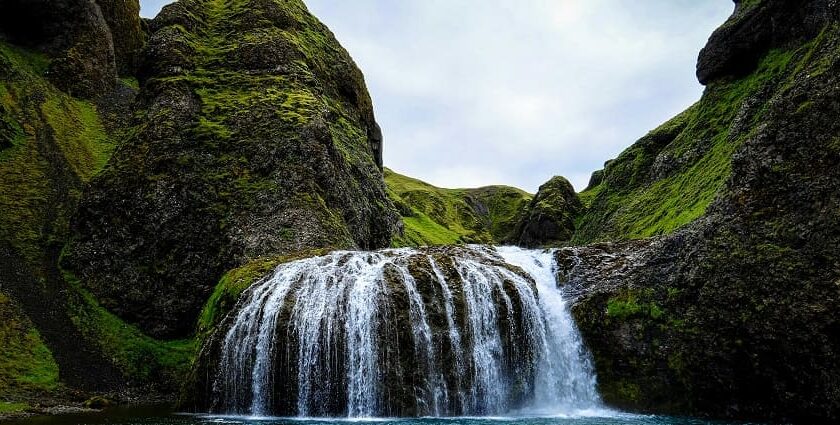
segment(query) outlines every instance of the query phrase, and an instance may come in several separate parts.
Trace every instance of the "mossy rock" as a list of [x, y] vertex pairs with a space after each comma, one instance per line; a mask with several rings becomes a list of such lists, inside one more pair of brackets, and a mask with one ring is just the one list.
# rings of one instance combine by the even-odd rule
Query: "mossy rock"
[[570, 182], [563, 177], [557, 176], [540, 186], [539, 190], [527, 208], [524, 216], [518, 224], [516, 232], [510, 240], [519, 245], [530, 247], [554, 245], [569, 241], [573, 236], [575, 229], [575, 220], [582, 210], [582, 203]]
[[150, 25], [152, 32], [140, 66], [140, 90], [135, 122], [106, 170], [93, 181], [80, 206], [64, 264], [108, 310], [156, 337], [182, 337], [192, 333], [202, 307], [224, 272], [254, 260], [324, 247], [375, 248], [389, 245], [398, 215], [386, 193], [378, 163], [381, 139], [361, 72], [326, 27], [310, 14], [301, 1], [238, 0], [234, 1], [186, 0], [167, 6]]

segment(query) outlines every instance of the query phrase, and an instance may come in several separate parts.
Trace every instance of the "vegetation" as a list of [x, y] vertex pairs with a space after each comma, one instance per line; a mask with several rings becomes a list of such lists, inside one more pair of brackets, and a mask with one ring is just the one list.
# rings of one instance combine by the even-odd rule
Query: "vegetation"
[[399, 246], [439, 245], [465, 243], [499, 243], [509, 240], [533, 196], [521, 190], [506, 186], [492, 186], [474, 189], [442, 189], [418, 180], [398, 174], [385, 168], [385, 180], [390, 198], [402, 213], [404, 227], [402, 235], [395, 237], [393, 244]]
[[[45, 346], [38, 332], [29, 320], [7, 296], [0, 291], [0, 397], [15, 394], [50, 391], [56, 389], [58, 385], [58, 368], [49, 349]], [[15, 404], [3, 404], [0, 400], [0, 413], [11, 411], [21, 405]]]
[[767, 108], [762, 104], [746, 104], [746, 100], [761, 95], [768, 99], [772, 92], [762, 92], [779, 87], [782, 79], [790, 75], [791, 60], [812, 47], [808, 45], [796, 50], [772, 50], [753, 73], [741, 79], [716, 81], [710, 84], [701, 100], [679, 115], [648, 134], [622, 153], [616, 160], [610, 161], [604, 170], [604, 179], [600, 184], [581, 193], [581, 200], [590, 206], [578, 220], [578, 229], [574, 239], [575, 244], [603, 240], [634, 239], [670, 233], [703, 215], [730, 175], [732, 155], [739, 145], [752, 134], [753, 127], [761, 118]]
[[243, 292], [254, 283], [265, 276], [279, 264], [314, 256], [324, 255], [333, 249], [325, 248], [314, 250], [308, 250], [289, 255], [263, 258], [252, 261], [247, 264], [226, 273], [217, 285], [200, 314], [197, 329], [198, 339], [202, 342], [234, 306]]
[[[10, 146], [0, 151], [0, 240], [8, 241], [33, 264], [37, 264], [45, 244], [61, 241], [60, 235], [66, 233], [70, 206], [63, 202], [51, 203], [54, 191], [67, 188], [71, 199], [78, 199], [79, 193], [72, 183], [51, 180], [60, 178], [54, 174], [55, 161], [65, 161], [73, 176], [81, 182], [88, 182], [104, 165], [115, 147], [113, 141], [108, 138], [92, 104], [70, 97], [56, 89], [42, 77], [49, 62], [46, 57], [0, 42], [0, 67], [8, 76], [0, 87], [0, 111]], [[45, 228], [52, 229], [50, 234], [42, 234]]]
[[181, 377], [186, 376], [192, 364], [197, 348], [196, 339], [189, 339], [166, 341], [157, 340], [144, 334], [134, 326], [128, 324], [99, 305], [95, 298], [81, 286], [80, 282], [65, 271], [64, 276], [69, 286], [77, 292], [71, 299], [71, 319], [87, 339], [95, 343], [102, 351], [126, 377], [136, 382], [151, 384], [170, 390], [177, 388]]

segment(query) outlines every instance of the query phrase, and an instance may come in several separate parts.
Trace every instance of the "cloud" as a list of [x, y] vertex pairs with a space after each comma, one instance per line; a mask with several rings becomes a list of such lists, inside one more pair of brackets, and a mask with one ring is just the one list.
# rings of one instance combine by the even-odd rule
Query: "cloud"
[[305, 0], [311, 11], [330, 27], [364, 72], [385, 137], [385, 166], [440, 186], [457, 187], [507, 183], [532, 192], [552, 175], [566, 175], [579, 190], [586, 186], [589, 174], [647, 132], [696, 101], [703, 90], [693, 75], [697, 54], [711, 32], [733, 11], [731, 1], [661, 0], [521, 0]]

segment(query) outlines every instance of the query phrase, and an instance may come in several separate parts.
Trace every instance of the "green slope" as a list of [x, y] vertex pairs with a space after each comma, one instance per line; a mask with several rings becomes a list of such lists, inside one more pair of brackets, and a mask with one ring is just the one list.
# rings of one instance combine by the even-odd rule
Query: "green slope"
[[414, 246], [465, 243], [500, 243], [510, 239], [532, 198], [531, 195], [519, 189], [507, 186], [493, 186], [471, 189], [446, 189], [436, 187], [416, 179], [401, 175], [385, 168], [385, 180], [390, 198], [401, 212], [404, 226], [402, 235], [395, 236], [393, 246]]

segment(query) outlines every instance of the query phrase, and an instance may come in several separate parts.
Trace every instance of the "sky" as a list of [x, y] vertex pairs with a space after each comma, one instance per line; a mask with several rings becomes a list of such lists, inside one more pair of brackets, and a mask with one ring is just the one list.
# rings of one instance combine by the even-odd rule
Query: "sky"
[[[567, 177], [579, 191], [587, 185], [591, 173], [654, 128], [698, 100], [703, 89], [695, 77], [696, 58], [712, 31], [732, 13], [733, 1], [729, 0], [305, 0], [311, 12], [329, 27], [363, 71], [385, 139], [384, 163], [396, 171], [442, 187], [473, 187], [495, 184], [513, 185], [534, 193], [540, 184], [557, 174]], [[167, 0], [141, 0], [141, 15], [151, 18]]]

